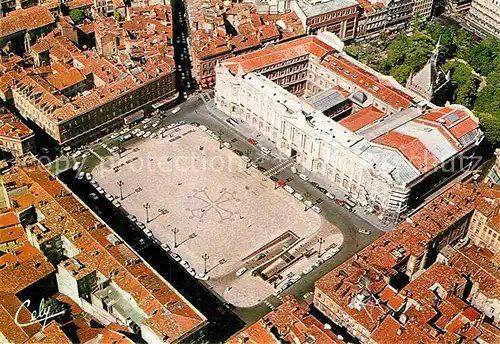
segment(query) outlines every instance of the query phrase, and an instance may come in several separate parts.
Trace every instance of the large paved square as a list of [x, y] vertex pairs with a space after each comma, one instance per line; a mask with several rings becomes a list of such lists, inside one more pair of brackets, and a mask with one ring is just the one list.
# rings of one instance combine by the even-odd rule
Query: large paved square
[[[138, 218], [141, 222], [146, 223], [146, 211], [143, 204], [149, 203], [149, 222], [147, 226], [161, 242], [166, 243], [198, 272], [203, 272], [205, 263], [201, 255], [208, 254], [207, 265], [210, 278], [209, 283], [222, 295], [236, 303], [256, 303], [274, 291], [270, 284], [257, 277], [245, 276], [239, 280], [234, 273], [244, 265], [245, 261], [275, 239], [287, 232], [302, 240], [312, 237], [320, 232], [325, 237], [340, 235], [321, 216], [311, 211], [304, 212], [304, 206], [282, 189], [274, 190], [274, 184], [254, 168], [246, 168], [246, 162], [227, 148], [219, 149], [219, 143], [204, 132], [194, 126], [186, 125], [167, 132], [164, 138], [151, 139], [133, 146], [118, 159], [107, 161], [96, 168], [93, 172], [94, 177], [109, 194], [120, 196], [118, 181], [123, 181], [122, 189], [125, 199], [121, 202], [124, 209]], [[228, 296], [227, 292], [233, 284], [235, 292], [240, 289], [244, 295]], [[177, 247], [174, 247], [174, 227], [177, 231]], [[237, 288], [242, 280], [245, 284], [245, 288]]]

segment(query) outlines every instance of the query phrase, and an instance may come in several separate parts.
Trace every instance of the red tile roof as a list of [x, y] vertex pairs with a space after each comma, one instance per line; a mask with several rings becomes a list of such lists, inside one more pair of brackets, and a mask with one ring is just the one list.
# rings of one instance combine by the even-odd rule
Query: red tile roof
[[367, 107], [360, 110], [359, 111], [348, 116], [339, 121], [340, 124], [351, 131], [355, 132], [376, 122], [380, 119], [384, 117], [384, 113], [376, 108], [372, 105]]
[[47, 8], [39, 6], [35, 6], [25, 9], [21, 9], [10, 12], [7, 16], [0, 19], [0, 37], [22, 30], [32, 31], [32, 30], [55, 23], [55, 18]]

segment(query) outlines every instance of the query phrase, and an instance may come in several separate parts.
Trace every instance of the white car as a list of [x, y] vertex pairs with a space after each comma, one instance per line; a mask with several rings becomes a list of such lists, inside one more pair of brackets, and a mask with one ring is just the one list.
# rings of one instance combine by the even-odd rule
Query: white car
[[161, 244], [161, 247], [164, 251], [168, 252], [170, 251], [170, 247], [166, 244]]
[[242, 276], [248, 269], [245, 267], [240, 268], [238, 271], [237, 269], [236, 276], [238, 277]]
[[161, 122], [157, 121], [153, 123], [152, 126], [154, 128], [158, 127], [160, 124], [160, 123]]
[[87, 173], [85, 174], [86, 180], [90, 181], [91, 179], [92, 181], [92, 177], [91, 173]]
[[294, 193], [294, 197], [300, 201], [303, 201], [304, 199], [304, 197], [299, 193]]
[[128, 215], [127, 217], [130, 221], [135, 223], [137, 220], [137, 218], [133, 215], [129, 214], [131, 215]]
[[79, 180], [82, 180], [84, 178], [85, 174], [84, 172], [79, 172], [77, 176], [78, 181]]
[[224, 147], [225, 147], [229, 149], [233, 146], [228, 142], [223, 142]]
[[284, 190], [291, 194], [293, 194], [295, 192], [293, 188], [287, 185], [283, 187]]
[[145, 138], [149, 137], [151, 134], [151, 133], [152, 132], [148, 131], [144, 133], [143, 136]]
[[100, 194], [105, 194], [105, 191], [102, 187], [98, 186], [97, 188], [96, 186], [96, 191]]
[[77, 151], [73, 153], [72, 156], [74, 158], [75, 158], [79, 157], [82, 153], [81, 151]]
[[214, 134], [213, 131], [212, 131], [209, 129], [206, 130], [207, 134], [212, 135]]
[[295, 174], [298, 172], [297, 168], [296, 168], [292, 166], [293, 167], [290, 167], [291, 172]]
[[81, 163], [79, 162], [75, 162], [72, 168], [72, 169], [76, 171], [77, 170], [78, 170], [81, 165]]
[[309, 180], [309, 177], [307, 175], [303, 174], [299, 174], [299, 176], [302, 180], [307, 181]]
[[196, 279], [204, 281], [208, 281], [210, 278], [209, 276], [203, 273], [197, 273], [195, 276]]
[[82, 158], [86, 158], [90, 156], [92, 154], [89, 152], [84, 152], [81, 156]]
[[149, 124], [145, 124], [143, 127], [143, 129], [146, 129], [150, 127], [150, 125]]
[[134, 129], [133, 129], [131, 133], [135, 135], [136, 134], [140, 131], [140, 128], [136, 128]]
[[250, 158], [246, 157], [248, 156], [243, 155], [242, 154], [241, 159], [246, 162], [250, 162], [251, 161]]
[[110, 202], [114, 201], [114, 196], [112, 195], [107, 193], [106, 195], [105, 193], [105, 198], [109, 200]]
[[151, 118], [146, 118], [144, 119], [143, 119], [141, 123], [145, 124], [150, 122], [151, 120]]
[[121, 203], [116, 199], [112, 201], [112, 203], [116, 208], [120, 208], [121, 207]]
[[162, 129], [158, 130], [158, 135], [160, 135], [167, 131], [167, 129], [165, 128], [160, 128]]
[[148, 229], [144, 229], [143, 231], [148, 237], [152, 237], [153, 235], [153, 233]]
[[112, 134], [111, 134], [110, 138], [113, 139], [117, 138], [120, 134], [116, 132]]
[[170, 255], [174, 260], [174, 261], [179, 262], [181, 261], [181, 257], [177, 254], [173, 252], [171, 252]]
[[270, 154], [271, 153], [271, 149], [270, 149], [266, 147], [262, 147], [260, 148], [262, 152], [266, 154]]
[[180, 107], [177, 107], [172, 110], [172, 114], [174, 114], [178, 113], [181, 109]]
[[330, 252], [326, 252], [322, 257], [323, 260], [325, 261], [333, 257], [333, 254]]
[[361, 229], [358, 229], [358, 232], [365, 235], [370, 235], [371, 233], [371, 231], [363, 228], [359, 228]]
[[341, 249], [340, 247], [336, 247], [331, 250], [332, 255], [334, 255], [338, 253], [338, 251], [339, 253]]
[[179, 262], [181, 263], [180, 264], [183, 268], [188, 269], [190, 266], [188, 262], [183, 260]]
[[96, 188], [99, 186], [98, 182], [94, 180], [92, 180], [91, 179], [90, 184]]
[[208, 130], [206, 126], [204, 125], [200, 125], [199, 128], [200, 129], [203, 131], [207, 131]]
[[311, 272], [314, 268], [315, 267], [311, 266], [307, 268], [301, 273], [304, 275], [306, 275]]
[[311, 201], [307, 200], [303, 202], [305, 203], [304, 204], [308, 207], [310, 208], [313, 207], [313, 203]]
[[144, 135], [145, 132], [141, 130], [135, 133], [136, 137], [140, 137]]
[[158, 134], [155, 132], [153, 132], [150, 136], [150, 138], [154, 138], [157, 137]]
[[190, 268], [187, 270], [190, 275], [194, 277], [196, 276], [196, 272], [194, 268]]
[[124, 128], [124, 129], [120, 131], [121, 136], [122, 135], [127, 133], [131, 130], [128, 128]]
[[146, 229], [145, 223], [144, 225], [142, 222], [136, 222], [136, 225], [142, 230]]
[[108, 150], [112, 153], [113, 153], [119, 150], [119, 147], [118, 146], [114, 146], [112, 147]]
[[294, 283], [301, 279], [302, 275], [300, 274], [298, 274], [294, 276], [289, 280], [293, 283]]
[[317, 206], [313, 206], [311, 209], [318, 214], [320, 214], [322, 212], [321, 208], [320, 208]]
[[327, 197], [332, 200], [333, 200], [335, 199], [335, 195], [331, 194], [333, 193], [328, 192], [325, 194], [326, 196]]

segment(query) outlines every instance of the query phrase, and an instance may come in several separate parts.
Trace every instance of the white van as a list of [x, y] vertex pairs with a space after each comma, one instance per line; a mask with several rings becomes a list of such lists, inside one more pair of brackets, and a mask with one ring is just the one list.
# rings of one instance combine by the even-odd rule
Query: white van
[[245, 267], [240, 268], [236, 273], [236, 276], [239, 277], [245, 273], [248, 269]]

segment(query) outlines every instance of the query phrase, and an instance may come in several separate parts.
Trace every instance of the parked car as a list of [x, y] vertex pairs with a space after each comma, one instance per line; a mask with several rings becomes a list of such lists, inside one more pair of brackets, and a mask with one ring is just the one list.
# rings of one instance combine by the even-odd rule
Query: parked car
[[152, 132], [148, 131], [144, 133], [143, 136], [145, 138], [149, 137], [151, 134], [151, 133]]
[[142, 230], [144, 230], [146, 228], [145, 224], [144, 224], [141, 222], [136, 222], [136, 225]]
[[259, 142], [253, 138], [248, 138], [248, 142], [252, 144], [253, 145], [255, 145]]
[[150, 239], [153, 235], [153, 234], [150, 230], [146, 228], [147, 229], [143, 229], [144, 234], [146, 234]]
[[91, 173], [86, 173], [85, 176], [86, 180], [88, 181], [92, 180], [92, 176]]
[[155, 121], [152, 125], [153, 128], [155, 128], [159, 126], [160, 125], [160, 121]]
[[73, 153], [72, 156], [74, 158], [75, 158], [79, 157], [82, 153], [81, 151], [77, 151]]
[[359, 228], [358, 231], [360, 233], [366, 235], [370, 235], [371, 233], [371, 231], [363, 228]]
[[241, 155], [241, 159], [246, 162], [250, 162], [251, 161], [250, 158], [246, 157], [248, 156], [243, 155], [242, 157]]
[[187, 270], [190, 275], [194, 277], [196, 276], [196, 272], [194, 268], [190, 268]]
[[158, 130], [158, 134], [160, 135], [164, 133], [167, 129], [166, 128], [162, 128]]
[[78, 181], [79, 180], [82, 180], [84, 178], [85, 174], [84, 172], [79, 172], [77, 176]]
[[228, 142], [223, 142], [224, 147], [225, 147], [229, 149], [233, 146]]
[[174, 114], [178, 113], [181, 109], [180, 107], [177, 107], [172, 110], [172, 114]]
[[309, 180], [309, 177], [307, 175], [303, 174], [299, 174], [299, 176], [302, 180], [307, 181]]
[[293, 283], [294, 283], [301, 279], [302, 275], [301, 277], [301, 274], [298, 274], [294, 276], [289, 280]]
[[243, 275], [248, 269], [245, 267], [240, 268], [236, 273], [236, 276], [239, 277]]
[[82, 156], [82, 159], [89, 157], [91, 153], [87, 151], [87, 152], [82, 153], [81, 158]]
[[174, 261], [179, 262], [181, 261], [181, 257], [177, 254], [173, 252], [171, 252], [170, 255], [174, 260]]
[[281, 289], [284, 290], [288, 289], [289, 287], [293, 285], [293, 282], [290, 280], [286, 281], [282, 286]]
[[244, 153], [240, 151], [235, 149], [235, 150], [232, 151], [237, 155], [240, 156], [244, 155], [242, 154]]
[[96, 186], [96, 191], [100, 194], [105, 194], [105, 191], [102, 187], [98, 186], [97, 188]]
[[303, 201], [304, 199], [304, 198], [301, 194], [296, 192], [295, 194], [294, 192], [294, 197], [300, 201]]
[[190, 266], [188, 262], [183, 260], [181, 260], [180, 263], [181, 266], [186, 269], [189, 269]]
[[112, 201], [112, 204], [117, 208], [121, 207], [121, 203], [119, 201], [115, 199], [115, 200]]
[[98, 196], [94, 193], [90, 193], [90, 197], [94, 200], [98, 200]]
[[301, 273], [304, 275], [306, 275], [311, 272], [314, 268], [315, 267], [311, 266], [307, 268]]
[[336, 199], [335, 202], [336, 204], [342, 207], [343, 205], [344, 207], [344, 202], [342, 200]]
[[117, 138], [120, 134], [118, 132], [114, 132], [116, 133], [111, 134], [110, 138], [113, 139]]
[[335, 195], [329, 192], [328, 192], [324, 195], [327, 195], [325, 196], [332, 200], [335, 200]]
[[112, 194], [107, 193], [106, 195], [105, 193], [105, 198], [109, 200], [111, 203], [114, 199], [114, 196], [110, 195]]
[[161, 243], [161, 247], [164, 251], [169, 252], [170, 250], [170, 248], [167, 244], [163, 243], [162, 245]]
[[298, 172], [297, 168], [293, 166], [291, 167], [290, 168], [291, 172], [295, 174]]
[[234, 119], [230, 118], [226, 119], [226, 122], [233, 126], [237, 125], [238, 124]]
[[127, 216], [127, 217], [130, 221], [135, 222], [137, 222], [137, 217], [133, 216], [135, 215], [130, 214], [128, 215]]
[[311, 201], [307, 200], [305, 202], [304, 200], [304, 204], [309, 208], [312, 208], [313, 207], [313, 203]]
[[322, 212], [322, 209], [317, 206], [313, 206], [311, 209], [315, 212], [319, 214]]
[[262, 152], [266, 154], [270, 154], [271, 153], [271, 149], [270, 149], [266, 147], [262, 147], [260, 148]]
[[77, 170], [78, 170], [81, 165], [81, 163], [79, 162], [75, 162], [72, 168], [72, 169], [76, 171]]
[[207, 275], [203, 273], [197, 273], [195, 276], [195, 278], [199, 280], [208, 281], [210, 277]]
[[262, 253], [258, 254], [255, 258], [257, 262], [258, 261], [266, 257], [266, 254]]
[[293, 193], [295, 192], [293, 188], [287, 185], [286, 185], [282, 188], [286, 191], [291, 194], [295, 194]]
[[323, 187], [319, 186], [319, 187], [316, 188], [321, 192], [327, 194], [325, 193], [329, 193], [326, 191], [328, 190]]
[[203, 131], [207, 131], [208, 130], [206, 126], [204, 125], [200, 125], [199, 128]]
[[333, 257], [333, 254], [330, 252], [326, 252], [322, 257], [323, 260], [325, 261]]
[[91, 180], [90, 183], [92, 186], [97, 187], [99, 186], [98, 182], [94, 180]]

